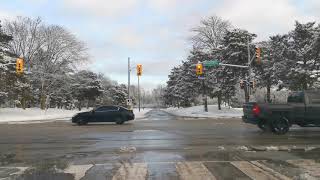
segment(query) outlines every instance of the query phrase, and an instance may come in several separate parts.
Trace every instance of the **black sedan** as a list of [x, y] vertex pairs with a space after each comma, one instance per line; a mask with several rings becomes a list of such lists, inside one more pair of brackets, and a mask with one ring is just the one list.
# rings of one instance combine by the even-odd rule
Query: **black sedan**
[[79, 125], [85, 125], [89, 123], [90, 122], [115, 122], [118, 124], [122, 124], [127, 121], [134, 120], [135, 116], [132, 110], [129, 110], [123, 107], [119, 106], [101, 106], [97, 108], [88, 112], [82, 112], [77, 114], [72, 117], [72, 123], [76, 123]]

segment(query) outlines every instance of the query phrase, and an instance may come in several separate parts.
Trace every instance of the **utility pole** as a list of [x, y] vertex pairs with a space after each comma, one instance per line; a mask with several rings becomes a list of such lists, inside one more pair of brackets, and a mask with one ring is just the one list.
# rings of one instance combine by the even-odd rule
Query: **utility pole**
[[[131, 70], [130, 63], [130, 57], [128, 57], [128, 101], [130, 98], [130, 74]], [[131, 108], [129, 104], [128, 103], [128, 107]]]

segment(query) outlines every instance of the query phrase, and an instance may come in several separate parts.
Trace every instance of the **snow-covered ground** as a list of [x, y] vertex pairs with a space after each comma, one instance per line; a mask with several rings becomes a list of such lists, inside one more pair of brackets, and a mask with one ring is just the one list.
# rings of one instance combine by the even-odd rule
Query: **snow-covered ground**
[[[60, 121], [58, 120], [66, 121], [70, 120], [73, 115], [80, 112], [81, 111], [75, 110], [53, 109], [49, 109], [45, 111], [42, 110], [38, 108], [29, 108], [25, 110], [24, 110], [20, 108], [0, 108], [0, 123], [37, 123], [41, 122]], [[148, 112], [152, 109], [148, 109], [146, 107], [143, 111], [143, 108], [139, 113], [138, 109], [134, 109], [134, 113], [136, 118], [143, 118], [147, 112]], [[92, 109], [90, 109], [83, 109], [83, 111], [88, 111]]]
[[141, 108], [140, 111], [140, 113], [138, 109], [139, 108], [135, 108], [134, 110], [133, 108], [134, 115], [135, 113], [135, 118], [137, 119], [141, 119], [145, 117], [145, 114], [149, 112], [151, 109], [152, 108], [144, 108], [146, 109]]
[[[20, 108], [0, 108], [0, 123], [3, 122], [10, 122], [35, 121], [39, 121], [60, 120], [64, 120], [69, 119], [75, 114], [79, 112], [78, 110], [74, 110], [54, 109], [49, 109], [45, 111], [38, 108], [29, 108], [25, 110], [24, 110]], [[87, 110], [86, 108], [84, 111]]]
[[205, 112], [204, 109], [203, 105], [201, 106], [197, 106], [186, 108], [168, 108], [163, 110], [165, 111], [176, 116], [189, 117], [201, 117], [220, 118], [241, 118], [243, 114], [242, 108], [236, 108], [222, 107], [222, 110], [218, 110], [218, 109], [217, 105], [209, 105], [208, 108], [208, 112]]

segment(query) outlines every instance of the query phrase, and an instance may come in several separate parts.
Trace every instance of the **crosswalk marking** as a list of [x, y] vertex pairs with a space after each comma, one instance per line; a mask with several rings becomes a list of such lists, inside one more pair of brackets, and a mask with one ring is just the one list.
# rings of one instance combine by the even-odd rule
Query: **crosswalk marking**
[[123, 163], [117, 172], [113, 177], [112, 180], [145, 180], [147, 176], [147, 164], [145, 163], [132, 163], [134, 164], [127, 163]]
[[305, 170], [306, 170], [307, 173], [312, 176], [318, 178], [320, 178], [320, 163], [318, 163], [314, 160], [301, 159], [299, 160], [287, 160], [287, 162]]
[[291, 179], [287, 177], [272, 169], [268, 167], [263, 164], [262, 164], [257, 161], [251, 161], [251, 163], [263, 170], [270, 173], [271, 174], [277, 178], [283, 180], [289, 180]]
[[201, 180], [214, 180], [216, 179], [210, 172], [203, 164], [204, 163], [196, 162], [180, 162], [176, 163], [176, 168], [178, 173], [181, 180], [196, 180], [194, 179]]
[[[288, 180], [294, 177], [308, 177], [305, 179], [320, 179], [320, 163], [314, 160], [301, 159], [299, 160], [286, 160], [287, 163], [294, 165], [294, 167], [290, 165], [284, 167], [290, 172], [290, 170], [294, 170], [294, 175], [280, 170], [276, 170], [277, 166], [270, 164], [270, 167], [268, 161], [261, 160], [257, 161], [195, 161], [173, 162], [156, 162], [134, 163], [112, 163], [80, 165], [71, 165], [62, 172], [66, 173], [73, 174], [76, 180], [100, 177], [98, 179], [107, 175], [109, 179], [116, 180], [142, 180], [156, 178], [178, 178], [182, 180], [210, 180], [221, 179], [229, 177], [230, 179], [229, 173], [233, 175], [237, 174], [241, 174], [241, 178], [248, 179], [246, 178], [263, 180], [265, 179], [272, 180], [277, 179], [284, 180]], [[29, 167], [1, 167], [0, 176], [5, 177], [7, 176], [14, 177], [20, 176]], [[15, 173], [8, 173], [12, 169], [16, 169]], [[102, 168], [99, 166], [105, 166], [109, 168]], [[286, 174], [285, 176], [282, 172]]]
[[247, 161], [235, 161], [230, 163], [233, 165], [244, 173], [252, 179], [267, 180], [276, 180], [280, 178], [278, 178], [272, 174], [268, 172], [263, 170], [255, 165]]
[[91, 164], [88, 165], [72, 165], [67, 168], [67, 169], [63, 172], [72, 174], [74, 175], [74, 179], [76, 180], [80, 180], [84, 175], [85, 177], [85, 174], [87, 171], [88, 170], [92, 167], [94, 166]]

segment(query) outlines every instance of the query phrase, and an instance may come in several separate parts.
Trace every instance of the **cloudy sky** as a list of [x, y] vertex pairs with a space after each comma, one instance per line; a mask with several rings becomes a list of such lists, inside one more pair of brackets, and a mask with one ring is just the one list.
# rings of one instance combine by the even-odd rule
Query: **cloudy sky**
[[[0, 20], [13, 18], [17, 16], [42, 17], [46, 23], [62, 25], [78, 36], [78, 38], [86, 42], [90, 50], [91, 62], [85, 66], [93, 71], [103, 73], [107, 76], [122, 83], [127, 83], [127, 57], [131, 58], [133, 64], [142, 63], [144, 70], [141, 82], [144, 88], [150, 89], [158, 84], [165, 84], [170, 69], [181, 62], [187, 55], [191, 43], [187, 41], [190, 36], [190, 29], [198, 25], [200, 20], [211, 15], [217, 15], [231, 22], [235, 27], [244, 28], [258, 35], [257, 40], [263, 40], [274, 34], [284, 33], [292, 29], [295, 19], [303, 22], [310, 21], [319, 21], [320, 13], [320, 0], [314, 0], [53, 0], [2, 0], [0, 8]], [[135, 84], [137, 79], [134, 75], [132, 80]]]

